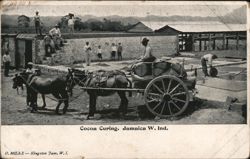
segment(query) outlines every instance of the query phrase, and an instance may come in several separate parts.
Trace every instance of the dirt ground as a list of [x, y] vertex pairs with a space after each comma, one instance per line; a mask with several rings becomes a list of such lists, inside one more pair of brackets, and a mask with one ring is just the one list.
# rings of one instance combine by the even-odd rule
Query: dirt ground
[[[16, 90], [12, 89], [12, 77], [2, 77], [1, 90], [2, 90], [1, 101], [1, 120], [3, 125], [68, 125], [91, 124], [131, 124], [135, 125], [140, 124], [242, 124], [246, 122], [239, 112], [229, 111], [227, 107], [224, 106], [224, 103], [219, 102], [202, 100], [197, 98], [195, 102], [190, 103], [189, 106], [184, 114], [176, 118], [162, 119], [155, 118], [151, 116], [146, 116], [143, 112], [147, 112], [144, 105], [143, 96], [133, 92], [133, 97], [128, 97], [129, 103], [129, 112], [124, 120], [115, 115], [119, 104], [118, 95], [115, 95], [107, 97], [99, 97], [97, 101], [97, 112], [94, 120], [85, 120], [88, 112], [88, 103], [89, 101], [87, 93], [78, 88], [74, 89], [74, 94], [69, 105], [69, 111], [64, 115], [56, 115], [54, 111], [55, 109], [56, 103], [51, 95], [46, 97], [47, 106], [46, 109], [41, 109], [35, 113], [30, 113], [30, 109], [26, 105], [25, 99], [26, 95], [26, 91], [21, 91], [17, 94]], [[38, 105], [42, 106], [41, 96], [39, 94]], [[10, 75], [14, 76], [15, 72], [11, 72]], [[64, 107], [61, 104], [61, 109]]]

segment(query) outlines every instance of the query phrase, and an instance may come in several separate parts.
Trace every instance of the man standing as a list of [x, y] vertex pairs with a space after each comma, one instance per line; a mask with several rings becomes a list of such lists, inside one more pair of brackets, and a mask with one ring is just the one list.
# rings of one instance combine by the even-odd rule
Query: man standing
[[150, 46], [148, 46], [149, 39], [145, 38], [143, 38], [142, 42], [141, 42], [144, 47], [145, 47], [144, 54], [141, 58], [140, 60], [144, 62], [153, 62], [156, 58], [156, 57], [152, 55], [152, 50]]
[[68, 25], [69, 31], [69, 32], [73, 34], [74, 32], [74, 16], [73, 15], [69, 15]]
[[9, 77], [8, 72], [9, 74], [9, 70], [11, 59], [11, 58], [8, 51], [5, 51], [5, 54], [3, 56], [4, 70], [5, 68], [4, 73], [5, 77]]
[[117, 52], [117, 48], [114, 43], [112, 43], [111, 50], [111, 60], [115, 60], [116, 52]]
[[84, 46], [85, 56], [85, 61], [87, 66], [90, 66], [91, 60], [91, 50], [92, 50], [89, 44], [89, 42], [86, 42], [86, 45]]
[[122, 49], [121, 43], [118, 43], [117, 53], [118, 55], [118, 61], [121, 60], [122, 60], [122, 53], [123, 47]]
[[41, 23], [39, 13], [40, 12], [36, 11], [36, 15], [35, 15], [34, 19], [35, 25], [36, 33], [37, 35], [39, 30], [39, 34], [42, 35], [41, 30], [41, 25], [40, 27]]
[[97, 55], [100, 62], [102, 59], [102, 52], [101, 45], [99, 45], [97, 51]]
[[52, 50], [51, 43], [52, 40], [48, 33], [47, 32], [45, 37], [44, 37], [45, 51], [45, 56], [47, 57], [51, 57]]
[[201, 60], [202, 70], [206, 78], [206, 76], [209, 76], [207, 68], [207, 64], [211, 70], [212, 66], [212, 63], [214, 59], [218, 58], [216, 55], [212, 54], [207, 54], [203, 56], [202, 55]]

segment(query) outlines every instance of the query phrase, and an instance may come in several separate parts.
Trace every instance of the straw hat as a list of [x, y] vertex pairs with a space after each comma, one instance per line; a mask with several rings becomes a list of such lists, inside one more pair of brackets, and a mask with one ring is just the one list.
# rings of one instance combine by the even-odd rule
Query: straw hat
[[31, 62], [29, 62], [26, 64], [32, 66], [34, 64]]

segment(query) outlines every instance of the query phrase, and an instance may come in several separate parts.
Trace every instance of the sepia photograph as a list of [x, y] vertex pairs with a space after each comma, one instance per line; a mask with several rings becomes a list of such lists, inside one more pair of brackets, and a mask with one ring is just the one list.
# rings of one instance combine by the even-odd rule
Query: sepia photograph
[[[162, 132], [170, 133], [167, 138], [173, 137], [176, 125], [184, 132], [187, 126], [194, 126], [193, 130], [208, 126], [229, 127], [224, 132], [230, 129], [230, 125], [242, 127], [236, 134], [248, 131], [249, 125], [247, 99], [248, 95], [247, 88], [248, 57], [247, 50], [249, 25], [247, 20], [249, 13], [249, 4], [245, 2], [211, 2], [207, 1], [203, 2], [147, 1], [26, 1], [1, 1], [1, 128], [2, 133], [1, 140], [8, 145], [9, 149], [1, 147], [4, 158], [36, 157], [57, 158], [114, 157], [122, 157], [118, 153], [112, 156], [106, 155], [91, 155], [78, 154], [79, 149], [54, 151], [50, 147], [49, 151], [37, 147], [28, 151], [19, 150], [22, 144], [15, 145], [16, 150], [10, 148], [14, 143], [14, 139], [6, 136], [12, 129], [22, 136], [25, 128], [30, 127], [29, 135], [43, 129], [47, 132], [62, 132], [73, 131], [76, 136], [85, 132], [87, 136], [92, 133], [100, 137], [105, 132], [108, 137], [112, 138], [111, 134], [118, 132], [122, 134], [128, 133], [136, 139], [135, 133], [151, 131], [159, 134], [156, 141], [159, 142], [159, 136], [163, 136]], [[155, 156], [146, 155], [147, 147], [142, 154], [128, 151], [128, 156], [121, 155], [125, 158], [143, 158], [154, 157], [158, 158], [173, 157], [177, 152], [170, 153], [163, 147], [158, 150], [159, 154]], [[241, 155], [249, 154], [249, 146], [249, 133], [245, 138]], [[209, 152], [213, 152], [212, 156], [205, 154], [202, 158], [216, 158], [221, 149], [210, 147]], [[240, 152], [240, 146], [229, 153], [225, 152], [227, 159]], [[184, 156], [185, 153], [175, 156], [180, 158], [201, 157], [194, 154]], [[225, 145], [235, 143], [235, 140], [227, 140]], [[49, 127], [58, 129], [58, 131], [50, 131]], [[203, 149], [200, 154], [207, 151]], [[214, 137], [211, 142], [216, 142]], [[40, 138], [39, 143], [44, 139]], [[85, 151], [90, 152], [90, 148]]]

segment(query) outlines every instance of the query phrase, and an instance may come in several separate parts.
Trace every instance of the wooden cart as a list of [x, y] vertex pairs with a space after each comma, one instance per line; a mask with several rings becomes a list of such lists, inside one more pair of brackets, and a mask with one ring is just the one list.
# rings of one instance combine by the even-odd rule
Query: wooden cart
[[[187, 86], [188, 79], [184, 79], [180, 77], [177, 77], [173, 75], [162, 75], [155, 77], [153, 75], [146, 79], [147, 83], [146, 87], [144, 89], [136, 88], [106, 88], [100, 87], [96, 88], [86, 87], [81, 87], [82, 89], [87, 90], [100, 90], [125, 91], [129, 91], [138, 92], [143, 94], [145, 104], [149, 111], [155, 115], [162, 118], [177, 116], [181, 114], [185, 111], [189, 104], [189, 102], [193, 100], [193, 97], [195, 93], [195, 91], [191, 88]], [[153, 66], [151, 67], [153, 68], [154, 63], [148, 63]], [[131, 77], [135, 76], [137, 76], [132, 73]]]

